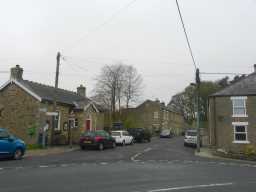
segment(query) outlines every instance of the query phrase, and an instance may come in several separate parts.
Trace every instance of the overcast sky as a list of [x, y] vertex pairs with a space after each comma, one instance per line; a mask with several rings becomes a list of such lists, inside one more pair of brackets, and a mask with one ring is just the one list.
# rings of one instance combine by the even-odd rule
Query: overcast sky
[[[153, 99], [158, 98], [168, 103], [171, 96], [183, 90], [185, 86], [194, 80], [194, 70], [191, 58], [189, 54], [176, 6], [175, 0], [72, 0], [0, 0], [0, 71], [7, 71], [11, 67], [19, 63], [24, 69], [24, 78], [38, 82], [53, 85], [57, 51], [61, 51], [66, 60], [61, 63], [60, 87], [74, 91], [78, 85], [85, 84], [88, 90], [89, 97], [95, 83], [95, 78], [104, 64], [114, 64], [120, 62], [136, 67], [143, 77], [145, 88], [143, 98]], [[250, 73], [256, 60], [256, 0], [179, 0], [180, 6], [198, 67], [204, 72], [227, 72]], [[9, 79], [9, 74], [0, 73], [0, 83], [2, 84]], [[202, 76], [203, 79], [216, 79], [222, 76]]]

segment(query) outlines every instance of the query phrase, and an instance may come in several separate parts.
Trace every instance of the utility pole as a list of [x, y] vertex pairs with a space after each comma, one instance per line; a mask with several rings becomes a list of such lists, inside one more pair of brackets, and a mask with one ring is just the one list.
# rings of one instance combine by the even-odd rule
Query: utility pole
[[[57, 102], [57, 91], [58, 87], [59, 75], [59, 71], [60, 59], [61, 55], [59, 51], [57, 54], [56, 61], [57, 59], [56, 69], [55, 84], [54, 94], [53, 103], [53, 112], [56, 112]], [[55, 115], [53, 115], [52, 118], [52, 122], [51, 137], [51, 145], [55, 144], [54, 143], [54, 130], [56, 126], [55, 125]]]
[[200, 100], [200, 72], [198, 68], [196, 70], [196, 94], [197, 92], [196, 97], [197, 97], [196, 101], [198, 102], [196, 104], [197, 108], [196, 106], [197, 110], [197, 152], [200, 152], [201, 137], [199, 136], [201, 136], [200, 133], [200, 102], [199, 104]]

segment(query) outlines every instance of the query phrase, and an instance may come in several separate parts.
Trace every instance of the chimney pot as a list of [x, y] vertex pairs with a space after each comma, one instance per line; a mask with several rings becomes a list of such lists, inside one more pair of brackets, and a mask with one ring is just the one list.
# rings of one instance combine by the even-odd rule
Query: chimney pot
[[18, 80], [18, 81], [23, 79], [23, 68], [22, 68], [18, 65], [14, 66], [16, 67], [11, 68], [11, 73], [10, 78], [13, 79]]
[[77, 86], [77, 93], [79, 96], [86, 97], [86, 87], [82, 85], [81, 84], [78, 88]]

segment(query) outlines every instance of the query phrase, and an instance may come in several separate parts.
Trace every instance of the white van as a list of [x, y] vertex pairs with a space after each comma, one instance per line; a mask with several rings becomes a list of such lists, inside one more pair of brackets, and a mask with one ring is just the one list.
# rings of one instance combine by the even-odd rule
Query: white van
[[189, 129], [191, 130], [187, 130], [185, 133], [184, 140], [184, 146], [197, 146], [197, 130], [193, 129]]
[[134, 142], [134, 140], [133, 136], [132, 136], [128, 133], [129, 132], [124, 130], [120, 130], [118, 131], [113, 131], [111, 132], [111, 136], [115, 139], [116, 143], [116, 144], [120, 144], [124, 146], [124, 145], [129, 144], [133, 144]]

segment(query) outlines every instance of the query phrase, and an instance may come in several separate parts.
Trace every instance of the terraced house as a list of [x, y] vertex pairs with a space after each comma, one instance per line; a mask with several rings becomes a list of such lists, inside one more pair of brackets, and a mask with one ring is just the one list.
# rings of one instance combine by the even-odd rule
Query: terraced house
[[[27, 143], [34, 144], [38, 142], [38, 136], [40, 131], [47, 121], [50, 123], [50, 128], [54, 123], [54, 142], [57, 144], [66, 144], [71, 139], [70, 134], [70, 130], [72, 130], [72, 138], [73, 142], [77, 142], [80, 135], [84, 130], [103, 129], [104, 123], [104, 115], [100, 106], [94, 103], [93, 101], [86, 97], [86, 88], [82, 85], [77, 88], [77, 92], [74, 92], [62, 89], [56, 89], [50, 86], [26, 80], [23, 79], [23, 69], [18, 65], [11, 69], [10, 79], [0, 88], [0, 127], [4, 127], [9, 129], [13, 133], [27, 142]], [[53, 112], [53, 101], [56, 97], [57, 105], [57, 111]]]
[[254, 65], [254, 73], [249, 75], [237, 82], [214, 94], [209, 97], [209, 141], [211, 146], [217, 149], [221, 150], [225, 152], [238, 153], [244, 153], [248, 146], [256, 148], [256, 65]]
[[176, 135], [179, 135], [183, 131], [185, 126], [185, 122], [182, 115], [178, 112], [173, 109], [170, 108], [163, 103], [162, 103], [158, 100], [154, 101], [150, 100], [146, 100], [141, 104], [134, 108], [126, 109], [123, 113], [123, 119], [122, 119], [126, 126], [126, 128], [132, 128], [136, 127], [140, 128], [141, 127], [150, 129], [152, 133], [158, 133], [163, 129], [169, 129], [173, 131]]

